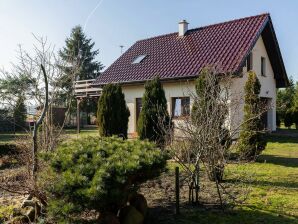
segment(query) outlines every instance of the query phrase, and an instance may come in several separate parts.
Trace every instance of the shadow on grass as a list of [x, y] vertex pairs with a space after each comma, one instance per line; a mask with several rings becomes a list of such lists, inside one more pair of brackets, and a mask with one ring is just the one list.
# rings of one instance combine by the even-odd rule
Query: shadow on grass
[[[258, 180], [246, 181], [244, 180], [240, 183], [252, 185], [260, 187], [272, 187], [289, 188], [298, 189], [298, 182], [290, 182], [282, 181], [278, 182], [262, 180]], [[239, 181], [238, 180], [228, 179], [223, 182], [228, 183], [239, 183]]]
[[174, 213], [174, 205], [167, 207], [157, 206], [159, 207], [149, 208], [148, 215], [146, 223], [173, 224], [171, 223], [184, 224], [189, 224], [198, 223], [202, 224], [213, 223], [227, 223], [231, 224], [235, 223], [255, 224], [262, 223], [266, 223], [281, 224], [279, 223], [289, 224], [298, 223], [298, 217], [292, 216], [286, 216], [282, 214], [277, 214], [250, 208], [234, 210], [227, 210], [224, 212], [218, 209], [207, 208], [203, 206], [196, 207], [187, 205], [181, 205], [181, 214], [177, 216]]
[[268, 163], [272, 164], [279, 165], [287, 167], [291, 167], [295, 168], [298, 167], [298, 158], [280, 157], [281, 156], [267, 155], [260, 155], [257, 160], [256, 162], [263, 163]]
[[298, 143], [298, 130], [290, 130], [284, 129], [280, 129], [275, 132], [271, 133], [268, 137], [267, 136], [268, 142], [277, 143]]

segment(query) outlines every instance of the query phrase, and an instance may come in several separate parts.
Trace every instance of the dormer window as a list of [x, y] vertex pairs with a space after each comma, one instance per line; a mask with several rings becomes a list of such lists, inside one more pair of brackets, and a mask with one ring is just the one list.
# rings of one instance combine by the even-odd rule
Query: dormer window
[[145, 58], [147, 55], [140, 55], [135, 58], [134, 59], [132, 63], [133, 64], [138, 64], [142, 62]]

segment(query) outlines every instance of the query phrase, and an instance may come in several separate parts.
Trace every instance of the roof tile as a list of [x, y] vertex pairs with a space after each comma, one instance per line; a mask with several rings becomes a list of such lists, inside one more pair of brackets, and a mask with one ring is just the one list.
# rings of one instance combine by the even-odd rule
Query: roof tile
[[[185, 77], [192, 77], [198, 75], [201, 69], [208, 65], [220, 65], [223, 72], [236, 72], [253, 44], [262, 28], [268, 20], [269, 14], [261, 14], [263, 15], [254, 16], [226, 22], [188, 30], [184, 37], [178, 37], [178, 33], [172, 33], [138, 41], [131, 47], [119, 58], [98, 77], [94, 84], [100, 85], [115, 82], [119, 83], [140, 82], [151, 79], [158, 75], [162, 79], [167, 79]], [[132, 64], [132, 61], [138, 56], [145, 54], [148, 56], [139, 64]]]

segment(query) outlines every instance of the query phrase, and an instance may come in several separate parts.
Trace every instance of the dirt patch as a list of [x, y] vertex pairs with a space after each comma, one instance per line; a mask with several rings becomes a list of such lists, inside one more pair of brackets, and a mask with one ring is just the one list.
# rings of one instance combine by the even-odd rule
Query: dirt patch
[[[173, 170], [169, 170], [161, 175], [160, 177], [153, 180], [148, 181], [140, 186], [140, 193], [144, 195], [147, 200], [149, 209], [147, 220], [147, 223], [177, 223], [177, 220], [175, 216], [175, 174]], [[188, 195], [189, 190], [188, 185], [185, 179], [186, 177], [185, 173], [181, 172], [180, 175], [180, 206], [181, 210], [188, 210], [193, 208], [206, 210], [210, 209], [214, 209], [219, 210], [219, 201], [216, 190], [216, 187], [214, 183], [210, 182], [203, 172], [201, 174], [201, 188], [200, 192], [199, 197], [200, 204], [196, 206], [189, 204]]]

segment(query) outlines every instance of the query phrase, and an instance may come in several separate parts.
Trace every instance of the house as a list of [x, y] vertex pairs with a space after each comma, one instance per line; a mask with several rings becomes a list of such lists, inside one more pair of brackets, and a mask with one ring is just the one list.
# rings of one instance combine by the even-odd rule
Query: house
[[[220, 64], [223, 72], [236, 74], [233, 83], [234, 88], [238, 88], [243, 89], [247, 76], [247, 71], [252, 70], [257, 74], [262, 86], [260, 95], [270, 106], [270, 110], [265, 115], [264, 124], [268, 130], [272, 131], [276, 130], [276, 96], [277, 88], [287, 87], [289, 83], [273, 25], [269, 14], [263, 14], [255, 16], [248, 17], [193, 29], [188, 29], [188, 23], [184, 20], [179, 23], [178, 32], [158, 36], [138, 41], [122, 55], [109, 67], [101, 74], [93, 84], [97, 86], [102, 86], [109, 83], [120, 83], [130, 112], [128, 133], [132, 134], [136, 133], [137, 120], [140, 112], [142, 103], [141, 101], [144, 91], [144, 82], [151, 79], [158, 75], [162, 81], [168, 104], [168, 109], [174, 120], [189, 114], [190, 108], [192, 104], [189, 93], [194, 90], [195, 85], [194, 81], [198, 76], [201, 69], [209, 65]], [[238, 114], [238, 120], [243, 119], [243, 105]]]

